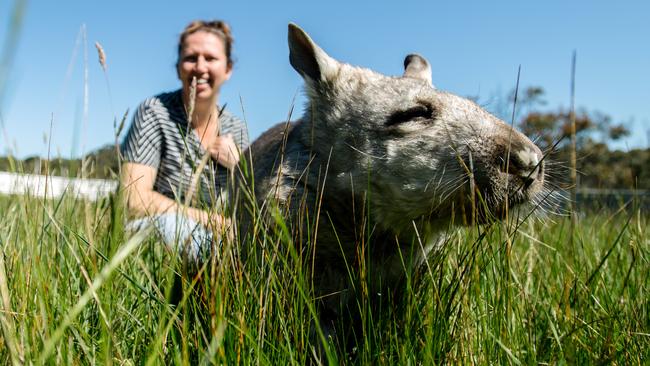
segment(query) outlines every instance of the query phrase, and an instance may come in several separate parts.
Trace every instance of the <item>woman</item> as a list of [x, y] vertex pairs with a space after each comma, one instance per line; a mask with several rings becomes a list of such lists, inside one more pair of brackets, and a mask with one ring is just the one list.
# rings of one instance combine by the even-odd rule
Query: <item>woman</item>
[[217, 239], [229, 229], [230, 222], [221, 209], [226, 198], [224, 193], [232, 172], [238, 165], [240, 151], [248, 146], [248, 133], [245, 124], [218, 105], [220, 88], [230, 78], [233, 68], [231, 52], [233, 40], [229, 26], [221, 21], [192, 21], [180, 35], [176, 70], [183, 87], [177, 91], [160, 94], [146, 100], [139, 106], [122, 146], [123, 163], [121, 183], [125, 190], [127, 206], [131, 215], [140, 218], [129, 225], [135, 229], [152, 221], [167, 245], [177, 250], [186, 252], [189, 259], [200, 261], [208, 256], [215, 233]]

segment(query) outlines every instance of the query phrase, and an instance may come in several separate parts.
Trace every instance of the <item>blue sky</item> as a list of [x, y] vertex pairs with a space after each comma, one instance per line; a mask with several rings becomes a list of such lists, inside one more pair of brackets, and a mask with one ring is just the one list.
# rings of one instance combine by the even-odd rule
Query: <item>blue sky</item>
[[[221, 100], [236, 114], [246, 119], [253, 139], [271, 125], [286, 119], [293, 103], [297, 104], [294, 119], [300, 115], [303, 106], [302, 81], [289, 64], [286, 37], [287, 22], [293, 21], [305, 29], [332, 57], [394, 76], [401, 74], [404, 55], [415, 51], [427, 57], [433, 67], [433, 83], [439, 88], [464, 96], [479, 96], [479, 102], [494, 110], [500, 98], [515, 86], [517, 70], [521, 64], [521, 86], [540, 85], [546, 90], [549, 109], [569, 105], [571, 53], [577, 50], [576, 105], [611, 115], [616, 122], [626, 122], [634, 133], [617, 148], [648, 147], [650, 132], [650, 48], [648, 41], [650, 34], [650, 2], [642, 1], [407, 1], [258, 1], [64, 1], [31, 0], [27, 4], [17, 47], [10, 51], [14, 61], [6, 75], [0, 107], [3, 128], [0, 143], [0, 154], [13, 153], [20, 157], [48, 154], [48, 140], [51, 156], [69, 157], [114, 142], [113, 120], [132, 110], [146, 97], [181, 86], [174, 71], [177, 36], [184, 26], [193, 19], [223, 19], [231, 23], [236, 41], [234, 48], [236, 62], [234, 75], [222, 89]], [[14, 0], [0, 1], [0, 42], [5, 47]], [[108, 68], [105, 75], [98, 62], [94, 42], [100, 42], [106, 51]], [[77, 41], [83, 24], [86, 30], [86, 42]]]

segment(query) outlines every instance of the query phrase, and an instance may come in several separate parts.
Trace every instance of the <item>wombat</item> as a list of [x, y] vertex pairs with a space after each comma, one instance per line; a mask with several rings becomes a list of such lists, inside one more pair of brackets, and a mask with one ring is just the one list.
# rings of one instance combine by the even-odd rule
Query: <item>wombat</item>
[[[508, 210], [523, 203], [539, 201], [544, 187], [543, 153], [529, 139], [469, 100], [437, 89], [431, 84], [431, 66], [422, 56], [412, 54], [406, 57], [404, 74], [399, 77], [384, 76], [376, 72], [342, 63], [330, 57], [298, 26], [289, 23], [290, 63], [304, 79], [308, 100], [302, 118], [295, 122], [276, 125], [259, 137], [244, 154], [251, 158], [254, 181], [254, 199], [262, 210], [262, 217], [271, 215], [266, 209], [277, 204], [286, 215], [289, 228], [299, 254], [309, 247], [309, 275], [312, 279], [322, 327], [335, 333], [332, 324], [341, 319], [354, 319], [359, 286], [352, 283], [362, 261], [368, 272], [368, 296], [392, 293], [396, 296], [405, 271], [419, 266], [429, 249], [436, 246], [437, 238], [452, 225], [488, 221], [492, 218], [503, 218]], [[250, 218], [243, 218], [243, 227], [250, 231]]]

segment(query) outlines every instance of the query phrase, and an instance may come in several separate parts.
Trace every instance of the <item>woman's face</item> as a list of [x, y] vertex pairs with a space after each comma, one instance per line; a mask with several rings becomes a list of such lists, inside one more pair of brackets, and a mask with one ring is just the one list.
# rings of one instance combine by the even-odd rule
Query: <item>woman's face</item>
[[196, 95], [196, 100], [208, 100], [217, 96], [221, 85], [230, 78], [232, 69], [229, 65], [225, 50], [224, 44], [220, 38], [215, 34], [203, 31], [198, 31], [186, 37], [179, 56], [178, 71], [178, 76], [182, 83], [185, 95], [188, 97], [193, 76], [197, 78]]

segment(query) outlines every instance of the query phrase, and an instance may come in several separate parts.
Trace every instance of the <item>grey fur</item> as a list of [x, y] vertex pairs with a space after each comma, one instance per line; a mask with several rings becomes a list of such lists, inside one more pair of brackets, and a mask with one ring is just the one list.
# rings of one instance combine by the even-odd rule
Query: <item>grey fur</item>
[[[253, 159], [255, 199], [259, 207], [268, 207], [273, 201], [286, 211], [292, 232], [300, 250], [310, 241], [315, 244], [313, 276], [316, 296], [323, 296], [320, 309], [328, 318], [341, 316], [340, 309], [353, 308], [354, 291], [348, 275], [349, 266], [355, 271], [362, 242], [370, 252], [368, 267], [373, 271], [370, 292], [395, 291], [403, 277], [404, 269], [400, 253], [419, 253], [406, 264], [410, 268], [418, 266], [426, 254], [421, 248], [431, 248], [452, 223], [461, 224], [469, 220], [464, 213], [472, 212], [472, 197], [482, 196], [489, 209], [476, 200], [478, 222], [490, 215], [501, 217], [505, 208], [538, 199], [544, 185], [542, 153], [530, 140], [471, 101], [432, 87], [429, 63], [420, 56], [411, 56], [405, 62], [405, 75], [400, 77], [385, 76], [370, 70], [338, 62], [329, 56], [296, 25], [289, 24], [290, 63], [304, 78], [309, 99], [302, 118], [297, 122], [279, 124], [269, 130], [251, 145], [248, 155]], [[306, 219], [318, 220], [317, 233], [308, 235]], [[250, 219], [243, 218], [243, 227], [250, 229]]]

